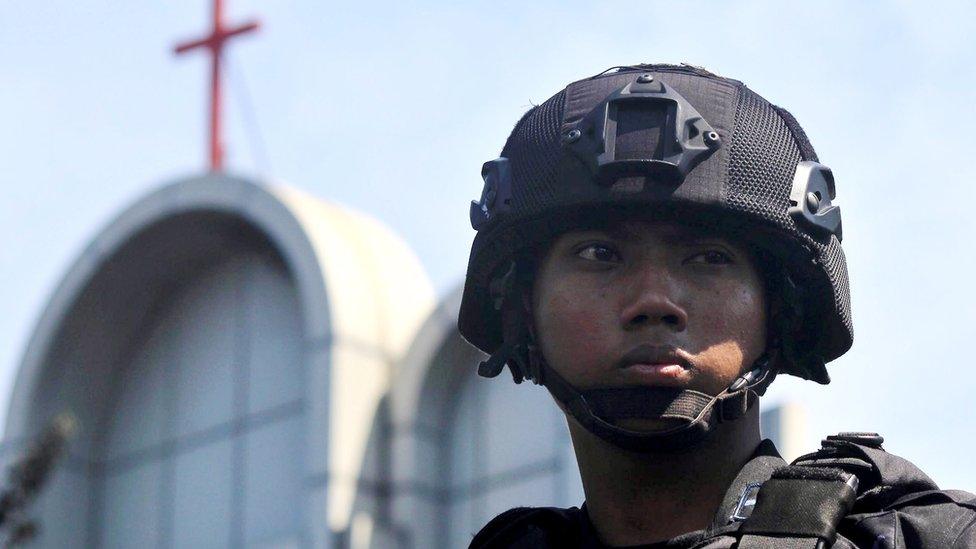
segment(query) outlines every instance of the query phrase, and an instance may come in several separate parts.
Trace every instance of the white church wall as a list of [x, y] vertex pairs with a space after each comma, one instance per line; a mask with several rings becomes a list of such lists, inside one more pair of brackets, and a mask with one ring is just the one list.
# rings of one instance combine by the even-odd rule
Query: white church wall
[[[422, 327], [405, 359], [400, 363], [391, 388], [391, 435], [390, 512], [387, 521], [374, 521], [373, 530], [384, 534], [375, 537], [372, 547], [465, 547], [477, 530], [498, 513], [518, 505], [580, 505], [582, 494], [564, 418], [545, 390], [530, 384], [514, 385], [505, 371], [500, 379], [488, 380], [476, 376], [477, 364], [486, 357], [461, 339], [456, 324], [460, 290], [445, 298]], [[395, 545], [385, 545], [381, 540], [394, 539]]]
[[[431, 290], [418, 262], [395, 237], [362, 216], [344, 214], [336, 207], [316, 207], [313, 200], [291, 191], [265, 189], [232, 177], [212, 176], [168, 186], [137, 203], [100, 234], [66, 276], [38, 323], [19, 372], [4, 436], [8, 459], [57, 412], [69, 407], [83, 426], [36, 511], [45, 529], [35, 546], [223, 546], [258, 545], [332, 547], [331, 520], [344, 529], [351, 519], [351, 493], [338, 479], [358, 479], [366, 436], [395, 361], [418, 322], [429, 312]], [[336, 305], [326, 291], [362, 297], [357, 304]], [[390, 272], [371, 272], [383, 266]]]
[[[279, 188], [274, 192], [295, 214], [307, 229], [312, 247], [318, 256], [330, 287], [343, 289], [330, 293], [329, 300], [332, 322], [328, 343], [332, 349], [329, 368], [328, 416], [314, 416], [328, 422], [328, 527], [341, 533], [350, 527], [357, 484], [362, 475], [360, 468], [366, 457], [367, 442], [380, 400], [388, 391], [394, 363], [402, 357], [420, 324], [429, 313], [433, 304], [433, 294], [420, 263], [395, 235], [369, 217], [319, 201], [309, 200], [295, 189]], [[358, 269], [347, 268], [352, 262]]]
[[[106, 477], [104, 481], [104, 496], [101, 503], [101, 515], [92, 526], [100, 531], [100, 545], [107, 548], [144, 547], [156, 545], [163, 527], [160, 523], [161, 516], [158, 511], [159, 501], [164, 484], [162, 466], [160, 462], [149, 462]], [[128, 517], [123, 526], [112, 528], [105, 525], [106, 517]], [[45, 519], [50, 515], [44, 514]]]
[[[566, 460], [571, 445], [565, 419], [545, 389], [528, 384], [514, 385], [505, 371], [498, 379], [486, 380], [471, 374], [462, 387], [448, 438], [450, 466], [448, 508], [450, 512], [448, 547], [461, 546], [470, 542], [472, 536], [494, 516], [515, 506], [579, 506], [583, 500], [575, 459]], [[470, 373], [474, 373], [476, 364], [470, 364]]]

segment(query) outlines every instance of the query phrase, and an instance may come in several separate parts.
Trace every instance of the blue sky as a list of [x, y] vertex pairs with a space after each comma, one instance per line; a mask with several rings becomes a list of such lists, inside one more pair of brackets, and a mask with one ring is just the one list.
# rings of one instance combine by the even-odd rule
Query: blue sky
[[[834, 383], [827, 387], [781, 378], [770, 392], [769, 401], [796, 400], [807, 408], [811, 446], [832, 430], [873, 430], [885, 434], [888, 448], [917, 462], [943, 485], [976, 490], [976, 473], [960, 457], [975, 450], [972, 401], [976, 372], [969, 350], [976, 338], [976, 293], [973, 289], [976, 174], [971, 152], [976, 121], [976, 6], [971, 2], [670, 2], [648, 1], [582, 2], [266, 2], [228, 0], [228, 19], [234, 23], [260, 16], [262, 32], [237, 40], [229, 56], [227, 161], [230, 171], [283, 182], [371, 214], [401, 234], [419, 255], [441, 295], [460, 284], [472, 235], [466, 205], [481, 192], [480, 164], [496, 156], [513, 124], [528, 107], [546, 99], [570, 81], [614, 65], [642, 62], [689, 62], [741, 80], [772, 101], [790, 109], [808, 132], [821, 158], [836, 174], [852, 281], [856, 339], [852, 352], [830, 365]], [[51, 291], [87, 242], [117, 213], [163, 183], [201, 172], [205, 164], [206, 56], [172, 57], [173, 43], [200, 35], [208, 25], [209, 2], [74, 2], [54, 1], [6, 3], [0, 9], [0, 139], [0, 227], [7, 236], [0, 257], [4, 281], [0, 291], [0, 420], [26, 340]]]

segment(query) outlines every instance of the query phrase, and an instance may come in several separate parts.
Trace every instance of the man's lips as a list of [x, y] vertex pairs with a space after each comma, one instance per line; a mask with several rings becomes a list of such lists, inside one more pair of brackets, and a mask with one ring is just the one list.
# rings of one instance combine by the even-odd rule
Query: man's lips
[[688, 357], [677, 348], [670, 345], [658, 345], [644, 344], [636, 347], [625, 353], [618, 362], [619, 368], [627, 368], [636, 365], [674, 365], [679, 366], [684, 369], [691, 369], [691, 362]]
[[618, 367], [649, 381], [677, 380], [685, 377], [692, 367], [690, 359], [675, 347], [668, 345], [653, 345], [645, 344], [628, 351], [617, 363]]
[[647, 375], [659, 375], [665, 377], [678, 377], [687, 370], [682, 366], [677, 364], [645, 364], [642, 363], [630, 365], [625, 369]]

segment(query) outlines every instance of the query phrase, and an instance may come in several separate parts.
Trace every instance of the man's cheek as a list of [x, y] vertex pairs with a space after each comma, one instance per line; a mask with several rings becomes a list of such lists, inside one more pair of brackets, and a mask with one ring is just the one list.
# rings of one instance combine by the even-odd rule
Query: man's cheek
[[601, 316], [590, 309], [578, 307], [578, 303], [574, 305], [552, 310], [550, 318], [552, 342], [556, 354], [560, 357], [561, 361], [571, 361], [579, 365], [584, 365], [599, 358], [605, 350], [608, 336], [604, 327], [605, 323]]
[[[743, 341], [753, 337], [757, 329], [763, 329], [765, 324], [764, 304], [761, 298], [750, 292], [734, 292], [729, 295], [718, 296], [714, 300], [698, 310], [691, 311], [689, 316], [696, 317], [701, 330], [700, 337], [703, 344], [708, 345], [713, 345], [724, 341], [735, 340]], [[724, 303], [725, 307], [715, 307], [714, 303]]]

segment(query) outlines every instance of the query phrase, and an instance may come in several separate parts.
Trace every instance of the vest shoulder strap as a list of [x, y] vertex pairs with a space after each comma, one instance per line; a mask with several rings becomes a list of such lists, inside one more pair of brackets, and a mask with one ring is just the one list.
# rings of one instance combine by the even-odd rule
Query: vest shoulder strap
[[[740, 549], [762, 549], [776, 547], [813, 549], [832, 545], [836, 538], [838, 522], [862, 502], [864, 494], [870, 494], [868, 505], [876, 506], [885, 486], [898, 485], [905, 489], [903, 479], [890, 475], [892, 461], [882, 447], [883, 438], [875, 433], [842, 433], [826, 437], [818, 451], [800, 457], [788, 466], [777, 469], [769, 480], [760, 487], [751, 513], [740, 526]], [[913, 473], [906, 476], [918, 481], [919, 487], [927, 484]], [[903, 495], [904, 491], [898, 494], [890, 493], [885, 497]], [[928, 481], [921, 471], [914, 470]], [[907, 472], [907, 468], [901, 467], [902, 472]]]
[[777, 548], [800, 549], [816, 549], [832, 545], [836, 538], [836, 529], [840, 520], [850, 512], [856, 499], [858, 481], [856, 476], [837, 468], [791, 465], [775, 470], [771, 478], [764, 483], [759, 490], [753, 511], [739, 528], [740, 541], [738, 547], [742, 549], [768, 549]]

